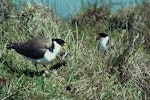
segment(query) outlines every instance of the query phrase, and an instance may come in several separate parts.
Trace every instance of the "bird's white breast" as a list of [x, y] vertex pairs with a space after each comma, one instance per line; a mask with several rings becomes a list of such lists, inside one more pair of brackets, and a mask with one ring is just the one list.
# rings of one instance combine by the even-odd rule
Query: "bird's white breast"
[[48, 50], [47, 50], [42, 58], [37, 59], [33, 59], [29, 58], [28, 59], [38, 64], [46, 64], [50, 63], [50, 61], [56, 58], [56, 55], [55, 55], [51, 52]]
[[107, 49], [107, 45], [106, 45], [109, 39], [108, 35], [107, 37], [101, 37], [98, 44], [98, 49], [101, 50], [106, 50]]
[[106, 45], [109, 39], [108, 35], [107, 37], [101, 37], [100, 41], [99, 41], [101, 44]]

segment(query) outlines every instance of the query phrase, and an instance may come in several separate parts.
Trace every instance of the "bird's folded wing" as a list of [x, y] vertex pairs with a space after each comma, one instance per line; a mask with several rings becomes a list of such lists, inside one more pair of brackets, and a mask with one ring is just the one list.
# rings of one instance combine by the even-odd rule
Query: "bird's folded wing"
[[34, 59], [42, 58], [43, 57], [45, 52], [47, 51], [50, 46], [51, 45], [49, 40], [47, 39], [33, 39], [35, 40], [30, 40], [30, 41], [23, 43], [21, 43], [17, 45], [16, 46], [15, 50], [20, 54], [21, 54], [26, 57]]

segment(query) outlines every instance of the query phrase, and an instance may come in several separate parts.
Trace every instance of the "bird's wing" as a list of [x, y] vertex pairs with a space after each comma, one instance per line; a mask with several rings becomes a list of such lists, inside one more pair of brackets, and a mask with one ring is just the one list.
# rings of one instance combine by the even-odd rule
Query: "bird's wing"
[[52, 44], [50, 39], [46, 38], [39, 38], [41, 39], [36, 39], [30, 40], [24, 43], [23, 45], [27, 47], [35, 48], [39, 48], [46, 49], [50, 47], [51, 45]]
[[47, 49], [50, 48], [51, 42], [49, 39], [34, 39], [29, 41], [28, 41], [24, 43], [21, 43], [17, 44], [15, 48], [16, 52], [18, 52], [20, 54], [24, 55], [26, 57], [34, 59], [42, 58], [44, 55], [45, 51], [49, 50]]

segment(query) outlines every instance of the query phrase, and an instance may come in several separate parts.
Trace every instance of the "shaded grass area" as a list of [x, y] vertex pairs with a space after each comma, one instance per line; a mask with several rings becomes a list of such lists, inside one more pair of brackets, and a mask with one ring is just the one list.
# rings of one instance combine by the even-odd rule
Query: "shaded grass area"
[[[38, 99], [42, 100], [53, 99], [61, 99], [74, 100], [78, 99], [82, 100], [87, 99], [98, 99], [107, 100], [122, 99], [127, 100], [125, 99], [134, 100], [132, 99], [146, 100], [150, 98], [150, 72], [149, 37], [149, 12], [150, 3], [143, 3], [143, 5], [123, 10], [115, 14], [111, 14], [107, 8], [90, 8], [82, 14], [77, 16], [75, 22], [72, 18], [73, 23], [72, 24], [64, 22], [57, 18], [53, 12], [47, 7], [37, 5], [32, 7], [27, 4], [21, 12], [17, 12], [11, 11], [10, 18], [2, 21], [1, 24], [0, 59], [0, 99], [9, 100], [13, 99], [18, 100], [26, 99], [33, 100]], [[56, 37], [63, 38], [67, 43], [67, 52], [71, 53], [72, 57], [67, 60], [67, 64], [63, 65], [59, 65], [59, 68], [51, 67], [51, 74], [47, 77], [42, 77], [43, 66], [39, 65], [38, 67], [40, 71], [39, 73], [36, 72], [35, 67], [30, 61], [26, 60], [22, 57], [14, 52], [5, 50], [6, 44], [18, 41], [23, 41], [31, 39], [37, 37], [49, 37], [53, 38]], [[100, 32], [107, 32], [114, 40], [113, 46], [109, 48], [108, 54], [103, 54], [97, 51], [97, 41], [95, 41], [96, 34]], [[58, 64], [59, 60], [55, 59], [49, 66], [52, 66]], [[98, 20], [91, 20], [92, 16], [96, 16]], [[30, 70], [34, 75], [35, 76], [30, 76]], [[134, 15], [132, 17], [133, 11]], [[131, 23], [131, 26], [128, 24]]]

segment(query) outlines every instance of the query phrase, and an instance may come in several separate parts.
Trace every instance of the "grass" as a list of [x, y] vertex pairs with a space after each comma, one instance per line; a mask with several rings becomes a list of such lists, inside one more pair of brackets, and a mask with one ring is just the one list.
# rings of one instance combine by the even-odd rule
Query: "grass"
[[[1, 32], [0, 50], [2, 55], [0, 57], [0, 99], [5, 100], [26, 100], [33, 100], [37, 99], [44, 100], [54, 99], [73, 100], [79, 99], [80, 100], [88, 99], [117, 100], [121, 99], [126, 100], [146, 100], [150, 99], [150, 86], [149, 88], [150, 80], [150, 71], [149, 38], [149, 20], [148, 13], [149, 3], [142, 3], [144, 4], [131, 9], [127, 9], [123, 10], [116, 14], [107, 13], [104, 9], [100, 12], [96, 12], [96, 14], [105, 14], [102, 16], [98, 17], [100, 20], [96, 23], [91, 20], [92, 26], [86, 25], [87, 24], [83, 16], [79, 14], [77, 17], [80, 24], [72, 24], [64, 22], [57, 18], [53, 12], [49, 8], [37, 5], [33, 7], [27, 4], [21, 12], [17, 12], [11, 11], [11, 16], [6, 20], [2, 21]], [[40, 73], [33, 76], [29, 74], [29, 71], [35, 72], [35, 67], [30, 61], [26, 60], [21, 56], [11, 51], [5, 49], [6, 44], [18, 41], [23, 41], [28, 40], [36, 37], [60, 37], [64, 39], [67, 43], [67, 50], [72, 56], [68, 61], [66, 66], [62, 66], [56, 70], [52, 70], [49, 77], [43, 77]], [[96, 34], [100, 32], [107, 32], [110, 36], [114, 38], [115, 44], [112, 48], [109, 49], [109, 53], [105, 55], [97, 51], [97, 41], [95, 41]], [[134, 13], [132, 26], [130, 29], [127, 25], [126, 28], [118, 26], [118, 23], [126, 22], [130, 22], [131, 20], [128, 16], [132, 15], [133, 11]], [[87, 14], [85, 10], [84, 12], [87, 18], [91, 11], [95, 11], [94, 9], [92, 10], [87, 9]], [[102, 18], [106, 16], [108, 17], [105, 20], [101, 21], [101, 17]], [[58, 62], [57, 59], [52, 62], [52, 65]], [[38, 65], [40, 71], [44, 68], [40, 65]], [[114, 22], [109, 20], [115, 19], [113, 18], [117, 18]], [[112, 29], [109, 25], [114, 25]], [[124, 16], [121, 16], [121, 13], [124, 13]], [[139, 20], [140, 16], [143, 20]]]

